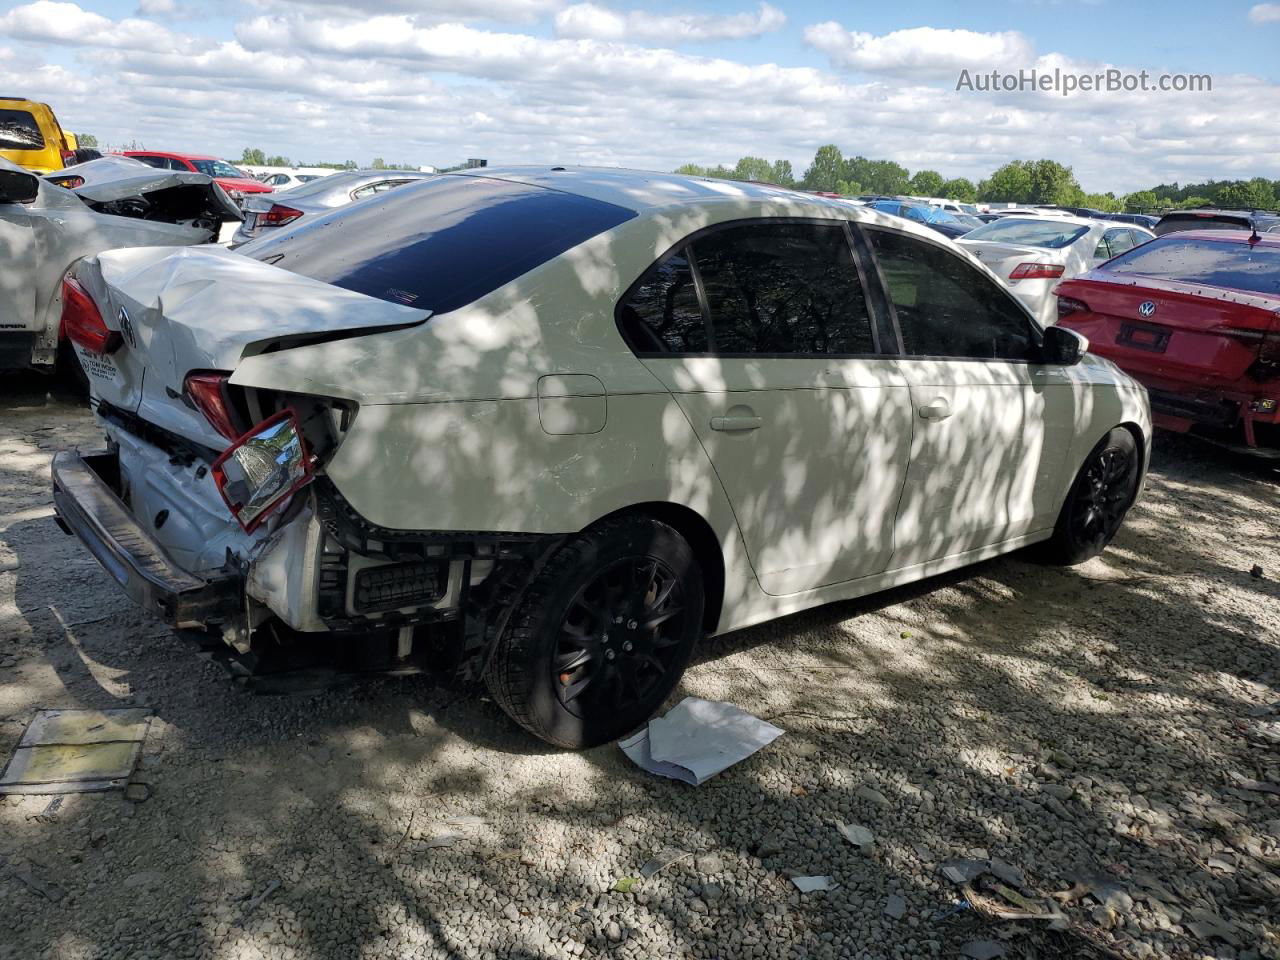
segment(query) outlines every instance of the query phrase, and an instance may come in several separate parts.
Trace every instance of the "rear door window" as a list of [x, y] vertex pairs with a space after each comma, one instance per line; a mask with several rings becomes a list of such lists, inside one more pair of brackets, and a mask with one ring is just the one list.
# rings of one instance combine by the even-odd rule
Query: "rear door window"
[[924, 357], [1029, 361], [1037, 357], [1037, 346], [1030, 320], [1005, 291], [966, 261], [942, 247], [914, 237], [879, 228], [865, 227], [886, 285], [896, 315], [906, 356]]
[[1132, 248], [1133, 244], [1130, 231], [1119, 229], [1114, 229], [1106, 231], [1105, 238], [1109, 248], [1111, 256], [1116, 256]]
[[11, 150], [39, 150], [45, 148], [45, 140], [35, 117], [28, 111], [9, 109], [0, 109], [0, 149]]
[[876, 353], [871, 320], [843, 224], [757, 223], [718, 230], [696, 239], [692, 245], [709, 312], [714, 352], [719, 355], [859, 355]]
[[634, 210], [568, 192], [494, 178], [468, 175], [442, 175], [413, 182], [357, 204], [338, 208], [240, 248], [244, 254], [317, 280], [382, 299], [442, 313], [469, 304], [565, 251], [636, 216]]
[[633, 350], [640, 354], [666, 353], [685, 354], [706, 354], [709, 350], [708, 333], [690, 266], [688, 250], [682, 247], [652, 267], [618, 307], [618, 322], [624, 337]]

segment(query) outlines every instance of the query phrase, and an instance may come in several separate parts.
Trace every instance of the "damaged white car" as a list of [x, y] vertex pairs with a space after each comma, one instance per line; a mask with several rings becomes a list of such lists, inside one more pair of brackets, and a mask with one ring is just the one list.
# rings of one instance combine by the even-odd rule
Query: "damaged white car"
[[242, 213], [210, 177], [200, 174], [156, 170], [129, 158], [110, 156], [69, 167], [42, 178], [0, 158], [0, 370], [29, 368], [52, 370], [63, 338], [60, 326], [64, 294], [64, 279], [73, 264], [88, 255], [119, 247], [191, 245], [216, 241], [222, 223], [242, 220]]
[[665, 175], [539, 167], [437, 175], [232, 252], [217, 248], [116, 250], [82, 262], [75, 277], [87, 296], [67, 322], [95, 335], [77, 340], [108, 442], [102, 451], [57, 454], [52, 465], [56, 513], [134, 599], [173, 625], [208, 631], [240, 651], [337, 641], [387, 665], [448, 665], [462, 679], [484, 679], [497, 702], [524, 728], [554, 744], [576, 748], [616, 738], [643, 723], [672, 691], [700, 638], [905, 583], [1035, 543], [1054, 562], [1079, 562], [1106, 547], [1139, 491], [1151, 443], [1146, 391], [1066, 329], [1041, 329], [996, 278], [937, 235], [886, 214], [767, 187]]

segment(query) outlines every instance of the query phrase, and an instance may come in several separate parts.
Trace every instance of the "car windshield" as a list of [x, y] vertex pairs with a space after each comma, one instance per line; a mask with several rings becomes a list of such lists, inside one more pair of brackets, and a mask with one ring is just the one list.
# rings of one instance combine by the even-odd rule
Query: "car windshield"
[[1032, 246], [1050, 249], [1064, 248], [1082, 237], [1090, 228], [1086, 225], [1054, 221], [1011, 218], [1003, 218], [976, 228], [965, 236], [965, 240], [985, 241]]
[[582, 242], [635, 216], [633, 210], [559, 190], [481, 176], [446, 175], [427, 178], [317, 217], [241, 248], [243, 254], [311, 278], [392, 302], [444, 313], [472, 302]]
[[46, 145], [34, 116], [29, 112], [20, 110], [0, 109], [0, 149], [13, 150], [39, 150]]
[[217, 160], [194, 159], [190, 161], [199, 172], [212, 177], [247, 179], [251, 179], [248, 175], [225, 161]]
[[1161, 279], [1195, 283], [1271, 295], [1280, 294], [1280, 247], [1270, 244], [1240, 242], [1184, 237], [1174, 234], [1145, 244], [1112, 260], [1102, 268], [1111, 273], [1132, 274]]

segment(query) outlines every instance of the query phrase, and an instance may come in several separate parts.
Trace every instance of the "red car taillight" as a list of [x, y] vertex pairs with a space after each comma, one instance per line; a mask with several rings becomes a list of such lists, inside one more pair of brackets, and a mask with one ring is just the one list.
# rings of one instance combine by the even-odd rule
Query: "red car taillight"
[[1057, 314], [1059, 321], [1072, 315], [1080, 313], [1087, 313], [1090, 309], [1086, 303], [1077, 299], [1059, 295], [1057, 305]]
[[114, 352], [122, 342], [121, 334], [107, 327], [96, 304], [74, 277], [69, 276], [63, 279], [62, 290], [63, 300], [61, 322], [63, 335], [90, 353], [102, 355]]
[[232, 513], [247, 532], [253, 532], [277, 507], [286, 502], [291, 495], [310, 481], [313, 475], [313, 458], [308, 448], [296, 415], [292, 409], [285, 409], [263, 421], [237, 440], [213, 462], [211, 472], [216, 485]]
[[61, 158], [65, 168], [76, 164], [76, 159], [75, 152], [67, 149], [62, 149], [60, 152]]
[[1064, 266], [1056, 264], [1026, 262], [1018, 265], [1011, 273], [1009, 279], [1012, 281], [1026, 279], [1045, 279], [1060, 278], [1064, 272]]
[[237, 428], [227, 392], [228, 374], [216, 372], [198, 372], [189, 374], [184, 381], [186, 393], [211, 426], [222, 436], [231, 441], [238, 440], [242, 431]]
[[286, 224], [303, 216], [303, 212], [281, 204], [273, 204], [267, 211], [258, 215], [257, 224], [265, 226], [280, 226]]

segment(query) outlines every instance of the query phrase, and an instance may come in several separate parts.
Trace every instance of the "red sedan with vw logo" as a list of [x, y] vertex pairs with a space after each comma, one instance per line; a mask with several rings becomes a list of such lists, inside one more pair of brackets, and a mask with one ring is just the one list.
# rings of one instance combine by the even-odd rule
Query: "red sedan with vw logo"
[[1091, 352], [1108, 358], [1147, 387], [1156, 424], [1169, 429], [1201, 433], [1257, 453], [1280, 457], [1280, 235], [1253, 232], [1204, 230], [1171, 233], [1113, 259], [1085, 275], [1064, 281], [1056, 289], [1059, 324], [1087, 336]]

